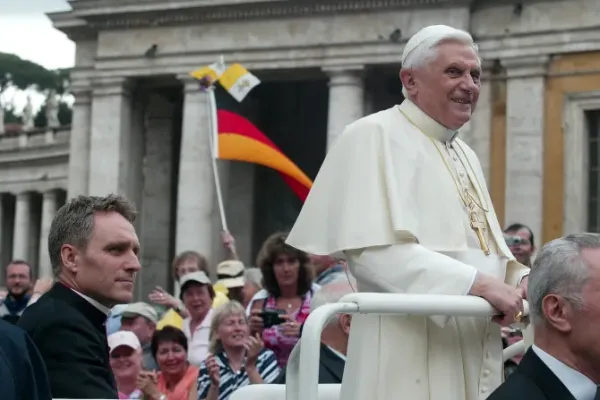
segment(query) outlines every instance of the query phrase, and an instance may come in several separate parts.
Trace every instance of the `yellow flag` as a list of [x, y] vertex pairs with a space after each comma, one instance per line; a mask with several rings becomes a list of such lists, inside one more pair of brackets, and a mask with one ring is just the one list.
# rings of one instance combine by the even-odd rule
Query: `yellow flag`
[[232, 65], [223, 72], [219, 79], [219, 81], [224, 88], [239, 102], [243, 100], [253, 88], [260, 84], [260, 80], [241, 65], [236, 63]]
[[226, 70], [226, 65], [219, 63], [213, 63], [213, 64], [201, 68], [190, 73], [190, 75], [199, 80], [201, 80], [207, 77], [210, 78], [211, 82], [214, 82], [218, 80]]

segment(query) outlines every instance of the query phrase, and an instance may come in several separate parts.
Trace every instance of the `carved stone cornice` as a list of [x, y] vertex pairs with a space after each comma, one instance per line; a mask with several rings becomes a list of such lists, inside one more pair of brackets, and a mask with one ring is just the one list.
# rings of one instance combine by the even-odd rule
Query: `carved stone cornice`
[[500, 61], [506, 72], [506, 76], [509, 78], [520, 78], [544, 76], [547, 72], [550, 58], [548, 55], [541, 55], [537, 56], [521, 57], [500, 59]]
[[[73, 20], [84, 20], [89, 28], [95, 31], [102, 30], [162, 26], [232, 20], [267, 19], [290, 17], [303, 17], [322, 14], [356, 13], [394, 9], [431, 7], [432, 8], [469, 5], [474, 0], [305, 0], [301, 1], [277, 0], [248, 0], [244, 2], [225, 0], [219, 1], [197, 0], [184, 0], [168, 2], [153, 0], [126, 0], [122, 1], [90, 0], [79, 0], [71, 3], [73, 9], [70, 13]], [[75, 27], [65, 23], [65, 14], [61, 15], [62, 25], [56, 24], [58, 28], [69, 34], [69, 30]], [[55, 19], [51, 13], [51, 19]]]

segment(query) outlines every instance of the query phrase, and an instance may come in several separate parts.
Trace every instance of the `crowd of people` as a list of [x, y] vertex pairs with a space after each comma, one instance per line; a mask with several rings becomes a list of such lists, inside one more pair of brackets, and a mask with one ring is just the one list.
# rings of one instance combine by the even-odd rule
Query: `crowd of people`
[[[4, 320], [17, 325], [27, 332], [39, 350], [48, 371], [50, 389], [56, 398], [101, 398], [186, 400], [190, 399], [225, 400], [238, 388], [251, 384], [285, 382], [285, 368], [291, 351], [300, 338], [301, 328], [312, 308], [351, 291], [351, 278], [343, 263], [332, 257], [312, 256], [285, 244], [286, 233], [275, 233], [266, 240], [258, 254], [256, 267], [248, 267], [238, 260], [234, 239], [229, 233], [222, 233], [223, 244], [229, 250], [228, 259], [215, 265], [216, 279], [210, 279], [211, 266], [205, 256], [193, 251], [185, 251], [174, 258], [171, 268], [179, 289], [177, 295], [157, 286], [144, 302], [129, 302], [134, 274], [139, 270], [137, 237], [131, 226], [135, 214], [131, 204], [119, 195], [102, 198], [81, 196], [72, 200], [59, 211], [51, 229], [50, 240], [65, 241], [63, 223], [85, 226], [84, 219], [95, 215], [91, 239], [87, 243], [87, 250], [97, 249], [97, 253], [88, 253], [84, 260], [74, 246], [58, 255], [57, 283], [42, 279], [32, 285], [32, 267], [23, 260], [12, 261], [6, 268], [7, 293], [2, 304]], [[324, 365], [335, 366], [324, 371], [324, 379], [331, 383], [341, 383], [348, 330], [349, 323], [344, 316], [337, 330], [329, 329]], [[109, 370], [102, 368], [102, 356], [106, 351]], [[113, 393], [112, 377], [117, 392]]]
[[[140, 243], [133, 224], [137, 214], [131, 202], [119, 195], [74, 197], [58, 210], [48, 233], [48, 251], [56, 281], [41, 280], [32, 286], [31, 267], [23, 260], [15, 260], [6, 267], [8, 293], [0, 308], [0, 392], [6, 400], [65, 398], [172, 400], [225, 400], [244, 386], [285, 383], [290, 354], [297, 345], [310, 312], [353, 291], [482, 297], [498, 311], [491, 317], [441, 315], [336, 315], [328, 321], [321, 337], [319, 383], [341, 383], [341, 400], [392, 400], [400, 397], [413, 400], [592, 400], [600, 398], [600, 359], [595, 328], [600, 325], [600, 234], [591, 233], [573, 234], [545, 243], [531, 264], [535, 245], [533, 233], [523, 224], [500, 229], [477, 157], [457, 136], [458, 129], [468, 122], [477, 103], [482, 70], [477, 48], [469, 33], [439, 24], [419, 31], [405, 45], [400, 74], [406, 99], [402, 104], [351, 123], [332, 148], [291, 231], [270, 235], [259, 252], [255, 267], [246, 266], [237, 258], [233, 236], [223, 233], [223, 244], [231, 251], [227, 259], [215, 266], [216, 279], [210, 279], [212, 267], [204, 256], [192, 250], [176, 255], [171, 268], [180, 290], [171, 293], [157, 286], [145, 302], [132, 302], [136, 275], [140, 269]], [[523, 300], [529, 300], [534, 343], [520, 359], [514, 359], [510, 375], [504, 380], [502, 356], [502, 331], [505, 347], [516, 337], [514, 327], [528, 323]]]

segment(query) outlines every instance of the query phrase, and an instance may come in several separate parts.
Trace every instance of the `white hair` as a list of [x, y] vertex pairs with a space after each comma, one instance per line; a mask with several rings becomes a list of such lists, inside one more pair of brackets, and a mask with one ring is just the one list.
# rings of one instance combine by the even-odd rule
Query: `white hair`
[[[344, 279], [337, 279], [323, 286], [316, 292], [311, 300], [310, 308], [311, 312], [324, 305], [338, 302], [343, 297], [346, 295], [354, 292], [353, 285], [346, 276]], [[338, 320], [338, 316], [334, 315], [327, 321], [326, 325], [331, 324]]]
[[[413, 46], [410, 39], [407, 43], [402, 62], [402, 69], [417, 69], [422, 67], [433, 61], [437, 58], [438, 49], [441, 44], [449, 42], [458, 42], [472, 47], [476, 54], [479, 55], [479, 51], [478, 47], [470, 33], [466, 31], [443, 26], [439, 31], [429, 36], [426, 36], [424, 40], [415, 39], [419, 42]], [[409, 98], [407, 90], [403, 87], [402, 92], [404, 98]], [[414, 38], [422, 32], [419, 32], [412, 37]], [[434, 28], [436, 27], [429, 27], [423, 29]], [[479, 57], [479, 62], [481, 65], [481, 60]]]
[[579, 310], [584, 306], [581, 294], [583, 286], [587, 282], [589, 275], [589, 267], [582, 256], [582, 251], [588, 249], [600, 249], [600, 234], [592, 233], [581, 233], [568, 235], [551, 241], [542, 247], [532, 266], [528, 281], [528, 299], [530, 307], [530, 319], [535, 326], [544, 322], [546, 318], [543, 311], [543, 299], [550, 294], [559, 295]]

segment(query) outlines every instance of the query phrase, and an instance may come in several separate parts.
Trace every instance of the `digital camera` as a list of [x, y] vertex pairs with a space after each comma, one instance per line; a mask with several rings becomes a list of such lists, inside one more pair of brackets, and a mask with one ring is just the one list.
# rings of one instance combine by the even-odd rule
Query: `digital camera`
[[263, 321], [263, 328], [269, 328], [283, 323], [287, 321], [280, 316], [286, 313], [284, 310], [272, 309], [265, 309], [259, 314]]
[[509, 246], [514, 246], [527, 244], [527, 240], [518, 236], [505, 236], [505, 241], [508, 247]]

